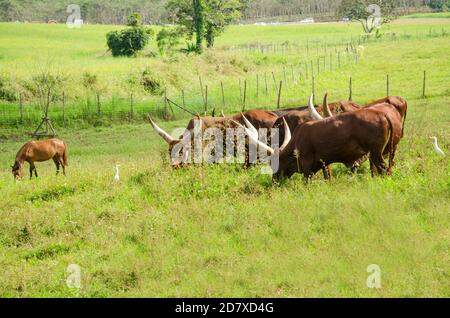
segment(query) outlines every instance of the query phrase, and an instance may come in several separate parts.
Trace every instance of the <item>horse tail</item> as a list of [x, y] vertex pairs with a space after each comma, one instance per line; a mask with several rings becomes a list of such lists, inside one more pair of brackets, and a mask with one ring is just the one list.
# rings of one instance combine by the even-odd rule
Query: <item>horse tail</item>
[[63, 142], [64, 145], [63, 160], [65, 166], [68, 166], [68, 148], [65, 142]]
[[402, 124], [402, 138], [404, 135], [404, 128], [406, 120], [407, 114], [407, 103], [405, 100], [405, 112]]
[[389, 125], [390, 134], [388, 144], [390, 148], [389, 149], [389, 159], [388, 172], [391, 171], [392, 165], [393, 167], [394, 149], [394, 131], [392, 122], [389, 116], [385, 116]]

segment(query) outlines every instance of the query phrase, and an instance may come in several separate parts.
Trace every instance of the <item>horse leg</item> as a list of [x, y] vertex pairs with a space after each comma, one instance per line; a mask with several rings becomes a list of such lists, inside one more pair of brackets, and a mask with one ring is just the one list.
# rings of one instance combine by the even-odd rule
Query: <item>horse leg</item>
[[65, 175], [66, 177], [66, 168], [64, 163], [62, 159], [61, 158], [61, 163], [60, 161], [62, 168], [64, 177]]
[[30, 174], [30, 181], [33, 177], [33, 174], [34, 166], [31, 162], [30, 164], [29, 170]]
[[55, 156], [53, 159], [54, 163], [55, 163], [56, 167], [57, 170], [56, 175], [59, 175], [60, 167], [60, 159]]
[[33, 172], [34, 170], [35, 177], [38, 178], [36, 167], [35, 168], [34, 162], [30, 162], [30, 181], [33, 177]]

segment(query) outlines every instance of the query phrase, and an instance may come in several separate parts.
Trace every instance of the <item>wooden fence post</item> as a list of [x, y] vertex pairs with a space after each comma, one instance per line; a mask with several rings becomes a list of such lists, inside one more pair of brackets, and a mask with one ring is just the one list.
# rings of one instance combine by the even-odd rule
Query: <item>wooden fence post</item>
[[224, 88], [223, 83], [221, 80], [221, 85], [222, 101], [222, 108], [223, 106], [222, 111], [225, 107], [225, 101]]
[[22, 93], [19, 93], [19, 107], [20, 119], [20, 123], [23, 124], [23, 110], [22, 97]]
[[274, 87], [276, 91], [276, 85], [277, 87], [276, 83], [276, 79], [273, 70], [272, 72], [272, 76], [274, 84]]
[[199, 76], [200, 92], [201, 92], [203, 104], [205, 105], [205, 98], [204, 94], [202, 81], [201, 76]]
[[63, 127], [66, 127], [66, 123], [65, 108], [65, 93], [63, 90], [62, 95], [62, 100], [63, 116]]
[[257, 74], [256, 77], [256, 96], [258, 99], [259, 95], [259, 74]]
[[281, 93], [283, 81], [280, 81], [278, 93], [277, 108], [278, 110], [280, 107]]
[[349, 86], [349, 101], [352, 101], [352, 93], [353, 95], [352, 86], [352, 77], [350, 77]]
[[134, 99], [133, 92], [131, 92], [130, 95], [130, 118], [133, 119], [134, 117]]
[[97, 93], [97, 112], [98, 116], [101, 116], [101, 99], [100, 94]]
[[265, 94], [267, 97], [268, 93], [268, 88], [267, 75], [268, 74], [264, 73], [265, 87]]
[[205, 85], [205, 114], [207, 114], [208, 110], [208, 85]]
[[167, 121], [168, 117], [168, 107], [167, 102], [168, 104], [167, 99], [167, 90], [165, 86], [164, 91], [164, 116]]
[[239, 95], [240, 97], [239, 102], [242, 106], [242, 99], [243, 101], [242, 94], [242, 83], [240, 78], [239, 80], [239, 91], [240, 95]]
[[246, 103], [247, 87], [247, 82], [245, 78], [244, 83], [244, 92], [243, 99], [243, 103], [242, 107], [243, 105], [242, 111], [245, 111]]
[[426, 70], [424, 70], [423, 73], [423, 90], [422, 97], [425, 97], [426, 95]]
[[390, 84], [389, 80], [389, 76], [387, 73], [386, 78], [386, 96], [389, 96]]

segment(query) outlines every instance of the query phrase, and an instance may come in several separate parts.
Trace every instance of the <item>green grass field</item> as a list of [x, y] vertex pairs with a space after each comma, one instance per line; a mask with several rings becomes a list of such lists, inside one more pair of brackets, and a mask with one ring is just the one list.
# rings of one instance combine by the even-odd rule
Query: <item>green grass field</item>
[[[449, 248], [450, 174], [449, 153], [450, 92], [448, 82], [450, 43], [441, 30], [449, 30], [449, 21], [444, 19], [402, 19], [390, 26], [390, 33], [420, 35], [366, 43], [364, 54], [356, 65], [350, 60], [338, 69], [321, 71], [315, 81], [318, 100], [326, 90], [333, 100], [348, 98], [348, 76], [353, 78], [354, 100], [362, 103], [386, 95], [386, 74], [391, 80], [390, 94], [406, 97], [409, 105], [404, 138], [399, 146], [393, 177], [371, 178], [367, 162], [354, 176], [341, 165], [333, 165], [335, 178], [327, 183], [319, 173], [307, 186], [299, 175], [275, 185], [269, 175], [261, 175], [258, 166], [247, 170], [238, 165], [195, 166], [175, 171], [168, 166], [167, 147], [145, 122], [101, 122], [98, 127], [76, 120], [66, 128], [56, 125], [60, 136], [70, 146], [68, 177], [56, 177], [53, 163], [36, 164], [40, 179], [14, 182], [9, 168], [19, 147], [27, 140], [34, 125], [0, 125], [0, 249], [0, 297], [378, 297], [450, 297]], [[29, 77], [38, 56], [57, 55], [63, 69], [76, 74], [78, 68], [100, 73], [113, 82], [131, 71], [150, 65], [170, 83], [176, 73], [183, 86], [170, 85], [171, 95], [183, 87], [190, 93], [189, 107], [202, 110], [197, 73], [211, 86], [211, 107], [220, 107], [218, 83], [222, 80], [230, 89], [228, 112], [240, 110], [238, 78], [249, 80], [247, 108], [257, 107], [271, 109], [276, 108], [276, 93], [255, 95], [255, 75], [276, 70], [277, 81], [283, 77], [283, 69], [306, 57], [302, 52], [265, 54], [217, 49], [202, 56], [163, 62], [161, 58], [114, 59], [106, 55], [102, 39], [111, 26], [87, 26], [79, 30], [69, 30], [61, 26], [0, 24], [0, 68], [19, 78]], [[332, 31], [339, 37], [358, 36], [358, 25], [322, 24], [311, 26], [234, 26], [219, 39], [219, 48], [249, 42], [281, 43], [286, 40], [300, 43], [315, 36], [324, 39], [322, 43], [333, 43]], [[305, 104], [311, 89], [310, 80], [287, 80], [282, 106]], [[68, 288], [66, 269], [72, 263], [81, 267], [81, 290]], [[366, 285], [369, 264], [378, 264], [381, 270], [381, 289], [369, 289]], [[176, 120], [160, 124], [169, 130], [186, 125], [187, 115], [176, 111]], [[442, 158], [433, 152], [429, 136], [437, 136], [448, 158]], [[113, 182], [115, 161], [120, 163], [121, 182]], [[427, 96], [422, 98], [422, 73], [427, 70]], [[27, 39], [34, 51], [26, 49]], [[436, 36], [427, 36], [431, 27]], [[74, 92], [79, 84], [74, 80]]]

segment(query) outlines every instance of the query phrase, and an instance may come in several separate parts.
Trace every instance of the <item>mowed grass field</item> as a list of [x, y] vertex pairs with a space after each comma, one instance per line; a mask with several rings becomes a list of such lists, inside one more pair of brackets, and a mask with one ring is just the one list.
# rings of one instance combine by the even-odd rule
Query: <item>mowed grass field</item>
[[[260, 174], [260, 166], [245, 170], [239, 165], [206, 165], [174, 170], [168, 166], [167, 147], [148, 124], [118, 124], [82, 129], [57, 127], [60, 137], [70, 146], [68, 177], [56, 177], [53, 162], [37, 164], [39, 179], [14, 182], [9, 168], [21, 144], [28, 140], [32, 127], [0, 127], [0, 255], [0, 297], [360, 297], [449, 297], [450, 284], [449, 259], [450, 166], [448, 162], [450, 110], [448, 37], [438, 36], [367, 44], [364, 55], [357, 65], [348, 65], [339, 70], [321, 73], [315, 82], [318, 95], [328, 91], [332, 100], [348, 98], [348, 76], [354, 79], [354, 100], [362, 103], [386, 95], [385, 76], [390, 74], [391, 94], [405, 97], [409, 104], [404, 137], [398, 149], [393, 177], [371, 178], [367, 162], [355, 175], [340, 165], [333, 165], [335, 178], [329, 183], [319, 174], [307, 185], [299, 175], [278, 184], [273, 183], [270, 176]], [[313, 26], [238, 26], [230, 28], [218, 42], [224, 45], [257, 41], [265, 36], [274, 42], [310, 36], [309, 30], [314, 29], [318, 36], [329, 37], [332, 30], [346, 35], [349, 27], [356, 36], [359, 32], [356, 26], [322, 24]], [[106, 77], [147, 62], [144, 57], [133, 60], [104, 57], [92, 58], [103, 42], [93, 44], [110, 27], [88, 26], [82, 30], [88, 44], [79, 46], [77, 58], [69, 51], [58, 53], [71, 69], [78, 59], [90, 67], [107, 70]], [[252, 54], [244, 59], [252, 68], [251, 74], [291, 63], [296, 58], [293, 54], [267, 57]], [[391, 25], [397, 31], [448, 27], [448, 23], [441, 19], [406, 19]], [[15, 65], [25, 73], [20, 61], [34, 62], [31, 53], [15, 54], [4, 41], [0, 41], [0, 65]], [[311, 86], [307, 83], [297, 83], [289, 89], [282, 105], [305, 104]], [[381, 289], [371, 289], [366, 286], [367, 266], [378, 264], [381, 270]], [[67, 268], [72, 263], [81, 267], [81, 290], [67, 287]], [[275, 108], [275, 97], [250, 98], [248, 107]], [[6, 24], [0, 28], [13, 28], [16, 35], [9, 33], [11, 46], [21, 41], [18, 34], [30, 26]], [[176, 121], [160, 123], [168, 131], [186, 125], [187, 119], [180, 116]], [[214, 64], [196, 69], [202, 58], [193, 58], [184, 72], [214, 69]], [[447, 157], [443, 158], [433, 152], [430, 136], [436, 136]], [[43, 50], [60, 33], [33, 42], [36, 50]], [[246, 72], [219, 73], [218, 79], [234, 80]], [[422, 98], [422, 70], [427, 70], [427, 97]], [[114, 182], [114, 166], [116, 161], [120, 164], [121, 182]], [[215, 53], [227, 59], [245, 53], [220, 51]], [[196, 75], [192, 75], [191, 86], [198, 85]], [[161, 61], [151, 60], [154, 65], [165, 66]]]

